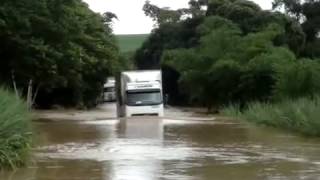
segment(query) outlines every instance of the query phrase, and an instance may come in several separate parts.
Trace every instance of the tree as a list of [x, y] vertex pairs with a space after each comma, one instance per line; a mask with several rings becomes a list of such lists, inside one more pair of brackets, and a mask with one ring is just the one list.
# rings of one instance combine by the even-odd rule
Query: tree
[[181, 17], [184, 13], [184, 12], [181, 8], [181, 10], [174, 11], [176, 10], [171, 10], [168, 8], [160, 8], [156, 6], [151, 4], [150, 1], [147, 0], [145, 3], [144, 7], [143, 5], [143, 10], [145, 13], [145, 15], [151, 17], [154, 22], [156, 22], [156, 25], [158, 25], [166, 23], [175, 23], [180, 21]]
[[[4, 0], [0, 6], [0, 41], [1, 39], [0, 51], [1, 63], [0, 82], [11, 86], [13, 80], [23, 96], [27, 96], [27, 98], [36, 100], [38, 105], [62, 104], [69, 105], [92, 106], [100, 94], [100, 89], [107, 75], [111, 72], [113, 63], [117, 58], [117, 49], [108, 18], [104, 17], [89, 10], [88, 5], [79, 0], [42, 0], [36, 1], [28, 0], [14, 1]], [[35, 99], [35, 94], [39, 94], [39, 98]], [[34, 93], [26, 92], [29, 91], [34, 90]]]
[[271, 100], [275, 83], [274, 73], [277, 67], [282, 67], [287, 63], [295, 60], [295, 56], [290, 51], [285, 48], [274, 46], [273, 42], [276, 37], [283, 32], [282, 28], [275, 24], [271, 24], [263, 31], [247, 34], [245, 37], [238, 25], [227, 19], [216, 16], [206, 18], [206, 20], [197, 28], [202, 35], [199, 45], [193, 48], [185, 49], [178, 49], [166, 51], [163, 57], [163, 63], [175, 69], [181, 74], [180, 81], [180, 86], [186, 88], [191, 100], [206, 105], [210, 111], [214, 107], [230, 103], [240, 103], [242, 107], [249, 102], [259, 100]]
[[204, 9], [206, 9], [208, 4], [208, 0], [190, 0], [189, 3], [190, 14], [195, 18], [195, 17], [204, 16], [206, 14], [206, 10]]
[[[277, 11], [264, 11], [255, 3], [245, 0], [190, 0], [190, 9], [184, 12], [192, 13], [188, 18], [175, 21], [162, 22], [152, 33], [149, 38], [136, 53], [135, 58], [138, 68], [145, 69], [163, 68], [164, 86], [167, 92], [173, 89], [181, 95], [189, 96], [190, 102], [204, 104], [209, 108], [229, 103], [240, 103], [241, 107], [252, 101], [270, 101], [275, 99], [275, 88], [278, 80], [277, 75], [283, 67], [297, 62], [297, 57], [305, 56], [309, 45], [304, 27], [296, 19]], [[168, 77], [170, 73], [175, 74], [175, 79], [170, 81]], [[320, 47], [313, 43], [309, 50]], [[163, 9], [154, 7], [159, 12]], [[206, 9], [206, 13], [201, 13]], [[315, 22], [310, 23], [314, 26]]]
[[161, 25], [151, 33], [148, 39], [143, 43], [142, 47], [137, 50], [134, 56], [134, 60], [136, 65], [138, 69], [157, 69], [162, 68], [163, 72], [164, 93], [169, 94], [170, 96], [170, 104], [181, 104], [186, 103], [186, 98], [180, 90], [178, 86], [179, 73], [172, 68], [161, 64], [161, 58], [165, 50], [169, 49], [194, 47], [195, 44], [198, 44], [199, 36], [196, 29], [198, 25], [202, 22], [202, 18], [194, 18], [192, 19], [188, 19], [182, 22], [176, 23], [166, 23]]
[[273, 9], [278, 9], [283, 7], [288, 15], [291, 16], [295, 18], [297, 22], [301, 23], [304, 32], [306, 36], [306, 45], [304, 49], [303, 55], [311, 58], [315, 58], [320, 56], [320, 49], [319, 47], [320, 43], [320, 39], [319, 35], [320, 31], [320, 1], [318, 0], [308, 0], [304, 1], [298, 0], [275, 0], [273, 4]]
[[280, 99], [285, 99], [289, 98], [292, 99], [305, 97], [312, 98], [320, 94], [320, 63], [310, 59], [302, 59], [292, 63], [288, 63], [287, 65], [277, 69], [277, 73], [275, 75], [276, 81], [274, 93], [275, 93], [275, 98]]

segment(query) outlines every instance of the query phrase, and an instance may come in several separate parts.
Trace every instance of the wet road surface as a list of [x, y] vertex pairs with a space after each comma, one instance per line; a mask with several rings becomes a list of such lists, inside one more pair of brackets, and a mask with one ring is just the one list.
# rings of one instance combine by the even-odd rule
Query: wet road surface
[[[171, 109], [166, 111], [171, 117], [160, 119], [153, 117], [143, 117], [124, 120], [110, 119], [106, 120], [58, 121], [35, 121], [36, 136], [39, 137], [33, 151], [33, 157], [28, 167], [12, 172], [0, 172], [0, 179], [17, 180], [168, 180], [276, 180], [315, 180], [320, 179], [320, 139], [314, 138], [306, 138], [272, 129], [257, 127], [236, 121], [210, 118], [203, 115], [197, 115], [177, 109]], [[110, 104], [105, 107], [110, 108]]]

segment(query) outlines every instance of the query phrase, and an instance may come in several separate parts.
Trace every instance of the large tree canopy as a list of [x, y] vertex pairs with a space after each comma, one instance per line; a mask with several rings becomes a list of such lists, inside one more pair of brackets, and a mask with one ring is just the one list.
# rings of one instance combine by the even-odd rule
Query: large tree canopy
[[43, 102], [74, 105], [78, 104], [91, 105], [95, 102], [100, 93], [101, 85], [104, 81], [107, 75], [111, 73], [111, 66], [117, 57], [117, 50], [110, 26], [110, 14], [106, 14], [102, 16], [91, 11], [86, 4], [79, 0], [3, 0], [0, 4], [0, 69], [0, 81], [11, 87], [13, 80], [15, 80], [20, 91], [25, 92], [27, 84], [32, 80], [35, 89], [39, 89], [39, 104]]
[[[193, 0], [189, 2], [191, 10], [197, 7], [207, 6], [208, 8], [206, 13], [201, 16], [190, 17], [184, 20], [177, 22], [159, 22], [155, 19], [155, 23], [159, 23], [159, 27], [153, 31], [150, 37], [136, 53], [136, 63], [139, 68], [154, 68], [160, 66], [160, 61], [163, 50], [175, 48], [190, 47], [197, 45], [200, 35], [200, 34], [195, 31], [198, 25], [205, 19], [210, 16], [219, 16], [230, 20], [239, 26], [244, 35], [250, 33], [257, 32], [267, 27], [270, 23], [274, 23], [278, 24], [284, 28], [284, 32], [278, 35], [274, 42], [278, 45], [286, 45], [298, 55], [300, 54], [305, 44], [305, 35], [300, 25], [292, 19], [280, 13], [274, 12], [264, 11], [257, 5], [251, 1], [235, 0], [223, 0], [195, 1]], [[162, 9], [152, 5], [159, 13]], [[150, 5], [149, 2], [146, 3]]]
[[[145, 69], [163, 68], [165, 92], [170, 94], [176, 101], [181, 102], [181, 95], [188, 95], [191, 102], [204, 104], [209, 107], [234, 102], [244, 105], [248, 102], [257, 100], [264, 101], [269, 101], [285, 97], [297, 97], [316, 94], [320, 89], [316, 84], [320, 83], [317, 78], [318, 63], [301, 57], [310, 57], [315, 59], [320, 56], [316, 54], [316, 39], [320, 36], [308, 32], [306, 27], [309, 21], [312, 32], [317, 32], [318, 24], [316, 18], [319, 14], [316, 1], [307, 1], [301, 4], [298, 0], [292, 6], [295, 11], [297, 5], [301, 6], [301, 14], [304, 8], [309, 10], [304, 16], [308, 18], [297, 20], [297, 13], [284, 14], [280, 12], [262, 10], [256, 3], [246, 0], [193, 0], [189, 1], [190, 8], [184, 12], [193, 12], [187, 18], [176, 21], [155, 21], [159, 24], [149, 38], [137, 52], [135, 58], [138, 68]], [[274, 7], [284, 5], [288, 10], [292, 8], [287, 5], [293, 1], [277, 0]], [[294, 83], [289, 80], [296, 75], [299, 76], [299, 82]], [[175, 76], [169, 79], [169, 74]], [[310, 36], [316, 38], [311, 41]], [[308, 3], [316, 6], [307, 6]], [[159, 7], [157, 12], [162, 12]], [[298, 69], [298, 74], [293, 73]], [[304, 68], [296, 68], [300, 66]], [[305, 91], [301, 90], [305, 87]]]
[[297, 21], [302, 23], [302, 27], [304, 32], [306, 36], [306, 45], [303, 52], [304, 54], [303, 55], [313, 58], [318, 57], [320, 56], [320, 1], [318, 0], [307, 0], [303, 1], [299, 0], [275, 0], [273, 4], [274, 9], [284, 8], [285, 9], [287, 14], [290, 16], [294, 17]]

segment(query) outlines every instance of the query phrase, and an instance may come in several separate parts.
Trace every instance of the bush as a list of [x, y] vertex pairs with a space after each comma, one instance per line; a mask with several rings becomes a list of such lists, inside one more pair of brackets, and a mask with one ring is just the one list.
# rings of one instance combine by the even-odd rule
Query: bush
[[291, 63], [283, 67], [278, 68], [275, 79], [277, 80], [275, 87], [274, 92], [275, 99], [290, 98], [309, 97], [313, 97], [320, 94], [320, 65], [317, 61], [308, 59], [302, 59], [297, 62]]
[[27, 154], [30, 147], [31, 139], [31, 126], [30, 124], [31, 116], [25, 103], [14, 96], [14, 94], [0, 88], [0, 169], [5, 168], [14, 168], [23, 165], [26, 159]]
[[235, 105], [228, 107], [223, 110], [223, 114], [256, 123], [269, 126], [282, 128], [302, 133], [303, 134], [313, 136], [320, 136], [320, 110], [320, 97], [312, 98], [302, 98], [294, 100], [284, 100], [280, 102], [272, 104], [268, 103], [254, 103], [250, 104], [246, 110], [240, 111], [239, 107]]

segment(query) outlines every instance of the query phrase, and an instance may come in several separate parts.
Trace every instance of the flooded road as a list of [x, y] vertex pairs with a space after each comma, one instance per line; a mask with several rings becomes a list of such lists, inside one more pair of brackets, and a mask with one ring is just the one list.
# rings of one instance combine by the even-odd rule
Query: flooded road
[[40, 137], [33, 151], [32, 161], [27, 168], [21, 169], [14, 172], [0, 172], [0, 179], [17, 180], [168, 180], [273, 180], [315, 180], [320, 179], [320, 139], [306, 138], [268, 128], [260, 128], [236, 121], [217, 119], [182, 111], [178, 109], [168, 110], [169, 117], [161, 119], [153, 117], [143, 117], [125, 120], [110, 119], [106, 120], [56, 121], [35, 121], [36, 136]]

